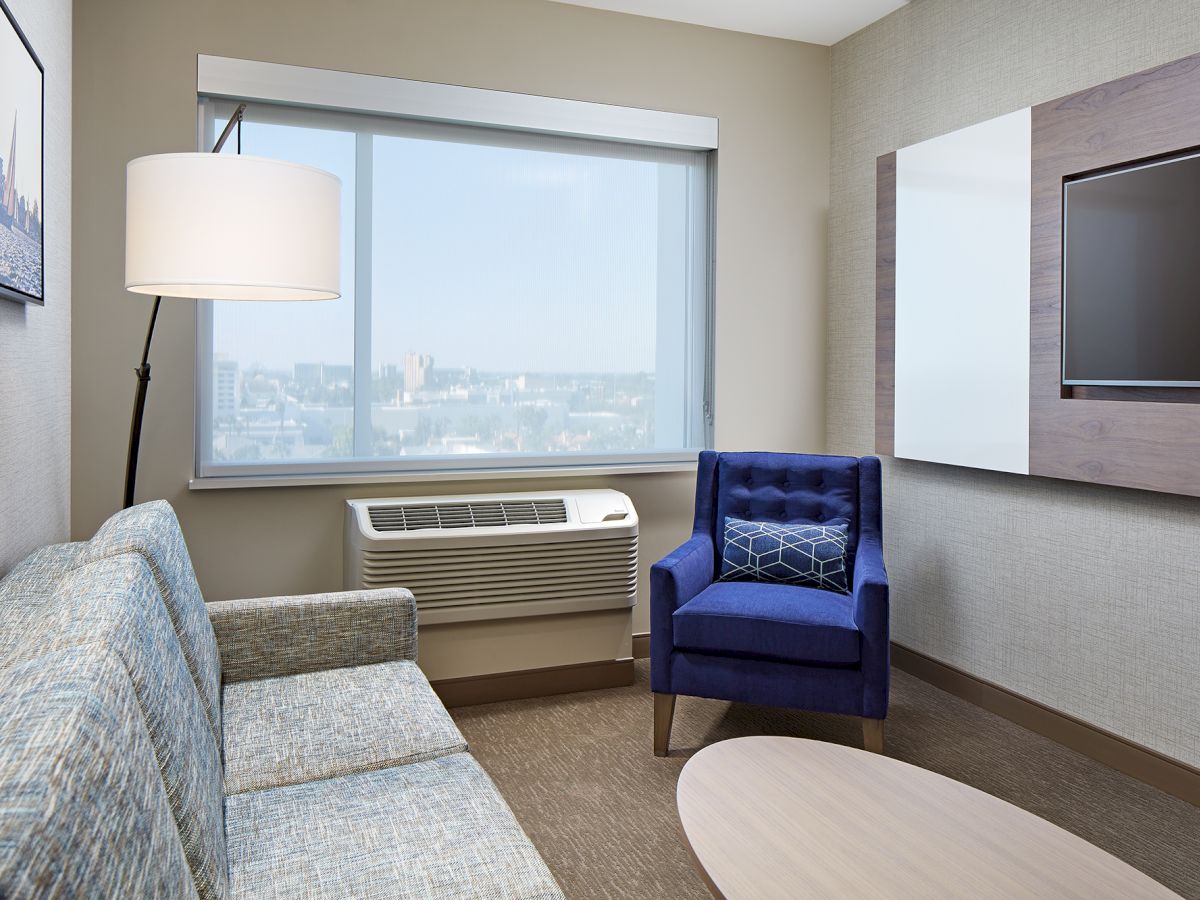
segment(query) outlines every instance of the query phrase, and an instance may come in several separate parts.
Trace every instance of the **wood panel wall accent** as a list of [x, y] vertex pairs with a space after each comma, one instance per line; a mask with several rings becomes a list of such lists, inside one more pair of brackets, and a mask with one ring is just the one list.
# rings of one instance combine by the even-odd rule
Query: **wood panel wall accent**
[[876, 223], [876, 291], [875, 402], [875, 452], [885, 455], [894, 455], [895, 361], [896, 185], [897, 155], [895, 152], [877, 158], [876, 184], [877, 198]]
[[1062, 189], [1064, 178], [1200, 147], [1200, 55], [1195, 55], [1032, 108], [1032, 166], [1030, 453], [1030, 474], [1200, 496], [1200, 408], [1192, 391], [1167, 398], [1138, 389], [1063, 389], [1061, 384], [1062, 260]]

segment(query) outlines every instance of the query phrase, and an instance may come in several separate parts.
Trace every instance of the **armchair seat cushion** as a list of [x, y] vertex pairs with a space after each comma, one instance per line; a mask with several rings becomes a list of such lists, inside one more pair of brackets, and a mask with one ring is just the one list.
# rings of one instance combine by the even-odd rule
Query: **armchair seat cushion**
[[739, 582], [719, 582], [713, 584], [676, 610], [672, 616], [675, 647], [680, 649], [708, 653], [823, 665], [855, 665], [860, 662], [861, 634], [854, 621], [855, 602], [852, 596], [802, 586]]
[[416, 762], [467, 750], [465, 740], [414, 661], [397, 661], [226, 684], [223, 692], [225, 789], [227, 795], [313, 781]]

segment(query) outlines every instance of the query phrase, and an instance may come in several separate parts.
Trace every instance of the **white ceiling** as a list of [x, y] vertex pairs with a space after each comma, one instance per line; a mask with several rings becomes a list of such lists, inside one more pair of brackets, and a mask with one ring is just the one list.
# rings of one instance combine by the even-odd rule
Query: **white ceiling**
[[553, 0], [557, 2], [644, 16], [826, 45], [831, 45], [905, 5], [909, 0]]

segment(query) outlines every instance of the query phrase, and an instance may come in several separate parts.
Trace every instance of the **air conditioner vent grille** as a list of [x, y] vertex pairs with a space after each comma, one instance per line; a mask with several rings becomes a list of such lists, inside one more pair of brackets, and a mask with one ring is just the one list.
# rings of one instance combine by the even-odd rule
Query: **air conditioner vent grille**
[[399, 548], [360, 551], [358, 583], [361, 588], [405, 587], [415, 593], [418, 609], [570, 598], [607, 599], [614, 605], [629, 605], [636, 593], [638, 556], [636, 535], [616, 539], [582, 540], [569, 543], [446, 548], [440, 551], [410, 551]]
[[537, 499], [525, 501], [502, 501], [369, 506], [368, 513], [372, 527], [378, 532], [396, 532], [527, 525], [562, 524], [568, 522], [565, 502], [561, 499]]

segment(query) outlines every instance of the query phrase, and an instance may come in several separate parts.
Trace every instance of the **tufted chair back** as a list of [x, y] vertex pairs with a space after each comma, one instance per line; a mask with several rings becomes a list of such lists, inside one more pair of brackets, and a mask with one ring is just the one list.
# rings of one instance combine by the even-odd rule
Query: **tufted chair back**
[[799, 523], [825, 524], [843, 521], [849, 524], [850, 558], [852, 562], [859, 535], [859, 461], [856, 457], [827, 456], [758, 452], [727, 452], [703, 451], [698, 464], [696, 515], [693, 533], [706, 533], [714, 539], [715, 576], [719, 573], [724, 537], [725, 517], [790, 524]]

